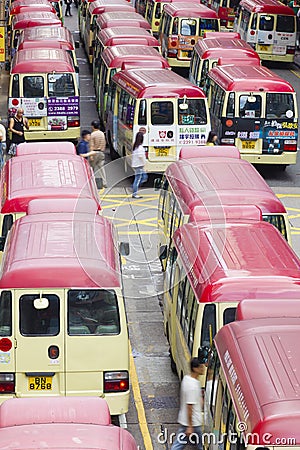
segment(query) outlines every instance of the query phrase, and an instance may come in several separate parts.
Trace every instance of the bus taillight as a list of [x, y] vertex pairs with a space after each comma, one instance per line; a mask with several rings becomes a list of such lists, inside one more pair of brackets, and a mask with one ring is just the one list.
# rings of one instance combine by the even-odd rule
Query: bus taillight
[[286, 53], [289, 54], [294, 54], [295, 52], [295, 47], [289, 46], [287, 46], [287, 50]]
[[0, 394], [3, 393], [11, 393], [15, 392], [15, 381], [14, 374], [7, 373], [3, 373], [1, 374], [0, 375]]
[[284, 143], [283, 150], [286, 151], [297, 151], [297, 144], [296, 140], [293, 140], [289, 141], [285, 141]]
[[177, 56], [177, 51], [178, 53], [177, 49], [171, 49], [169, 48], [167, 53], [167, 57], [170, 58], [176, 58]]
[[68, 127], [79, 127], [80, 125], [80, 120], [78, 116], [73, 116], [75, 117], [68, 117], [67, 122]]
[[148, 159], [149, 159], [149, 152], [148, 148], [149, 147], [145, 148], [145, 158]]
[[116, 371], [114, 372], [105, 372], [104, 375], [104, 391], [105, 393], [112, 392], [124, 392], [128, 390], [129, 390], [129, 375], [127, 371]]

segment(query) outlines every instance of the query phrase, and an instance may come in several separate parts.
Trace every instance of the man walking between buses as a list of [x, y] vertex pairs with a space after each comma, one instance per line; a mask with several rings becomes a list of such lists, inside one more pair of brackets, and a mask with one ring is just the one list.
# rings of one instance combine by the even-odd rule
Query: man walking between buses
[[[97, 119], [91, 122], [92, 130], [90, 141], [89, 162], [94, 172], [98, 189], [102, 188], [102, 185], [105, 189], [107, 187], [107, 183], [105, 169], [104, 170], [105, 154], [106, 142], [104, 133], [100, 129], [100, 123]], [[102, 179], [102, 181], [99, 180]]]

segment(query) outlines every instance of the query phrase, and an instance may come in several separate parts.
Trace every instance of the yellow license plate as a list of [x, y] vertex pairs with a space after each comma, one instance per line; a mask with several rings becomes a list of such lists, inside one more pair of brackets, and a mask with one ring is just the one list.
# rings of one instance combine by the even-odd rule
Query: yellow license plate
[[242, 141], [242, 149], [255, 149], [255, 141]]
[[31, 390], [40, 390], [47, 391], [52, 390], [52, 377], [46, 377], [40, 376], [42, 377], [29, 377], [28, 382], [28, 389]]
[[268, 51], [269, 50], [269, 46], [262, 45], [258, 45], [258, 51]]
[[186, 58], [190, 57], [189, 56], [189, 52], [187, 51], [181, 51], [181, 57]]
[[155, 151], [156, 157], [161, 157], [168, 156], [169, 152], [167, 148], [156, 148]]
[[29, 125], [29, 127], [36, 127], [41, 126], [41, 119], [28, 119]]

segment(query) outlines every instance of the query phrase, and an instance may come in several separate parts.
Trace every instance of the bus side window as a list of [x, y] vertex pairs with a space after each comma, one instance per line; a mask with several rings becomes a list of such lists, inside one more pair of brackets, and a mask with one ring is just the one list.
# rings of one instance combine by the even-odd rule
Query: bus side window
[[12, 97], [14, 97], [18, 98], [20, 96], [19, 83], [19, 76], [20, 75], [16, 74], [13, 76], [12, 85]]
[[142, 99], [140, 102], [139, 108], [138, 119], [138, 124], [141, 125], [146, 125], [147, 121], [147, 108], [146, 99]]
[[201, 340], [200, 345], [201, 347], [206, 346], [210, 346], [211, 344], [211, 339], [213, 339], [216, 333], [216, 306], [213, 304], [206, 304], [204, 307], [203, 312], [201, 328]]
[[223, 317], [223, 325], [225, 325], [234, 321], [235, 321], [236, 309], [235, 307], [230, 307], [232, 308], [227, 308], [224, 310]]
[[179, 21], [178, 17], [175, 17], [173, 21], [172, 30], [172, 34], [174, 35], [178, 35], [178, 29]]
[[235, 110], [235, 94], [234, 92], [230, 92], [228, 96], [227, 108], [226, 113], [226, 118], [234, 118]]
[[170, 272], [169, 283], [169, 290], [171, 297], [172, 295], [174, 286], [175, 274], [176, 265], [177, 255], [178, 257], [177, 251], [175, 247], [172, 247], [170, 252], [169, 253], [168, 257], [169, 261]]
[[257, 28], [257, 14], [253, 14], [250, 26], [251, 31], [252, 30], [256, 30]]
[[136, 101], [134, 99], [130, 98], [129, 100], [129, 104], [127, 105], [126, 120], [126, 125], [130, 128], [132, 129], [133, 128], [133, 124], [135, 108]]
[[209, 69], [209, 61], [210, 60], [207, 59], [203, 60], [203, 61], [201, 73], [199, 80], [199, 85], [201, 88], [204, 87], [206, 80]]
[[7, 235], [13, 224], [13, 215], [11, 214], [7, 214], [3, 216], [2, 230], [1, 237], [0, 245], [1, 243], [1, 248], [0, 250], [3, 250], [7, 236]]
[[184, 316], [184, 300], [185, 290], [187, 282], [187, 277], [183, 278], [185, 279], [180, 278], [181, 280], [179, 283], [178, 289], [177, 302], [176, 312], [180, 323], [182, 322], [182, 316]]
[[263, 220], [271, 224], [276, 227], [285, 239], [287, 240], [287, 233], [285, 221], [284, 222], [284, 217], [281, 215], [263, 215]]
[[1, 304], [0, 313], [0, 336], [11, 336], [12, 334], [12, 295], [10, 291], [2, 291], [1, 294], [0, 300]]

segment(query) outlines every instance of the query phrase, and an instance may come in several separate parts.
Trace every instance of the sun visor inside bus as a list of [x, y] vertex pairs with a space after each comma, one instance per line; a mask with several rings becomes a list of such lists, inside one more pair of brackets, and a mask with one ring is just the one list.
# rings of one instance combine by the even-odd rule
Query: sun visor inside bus
[[121, 66], [121, 70], [133, 69], [139, 67], [146, 68], [168, 68], [170, 67], [166, 60], [164, 62], [163, 58], [162, 60], [146, 60], [140, 59], [142, 60], [138, 60], [130, 62], [123, 62]]
[[62, 213], [81, 213], [95, 215], [98, 213], [99, 206], [93, 199], [87, 198], [64, 198], [54, 199], [51, 198], [47, 199], [36, 199], [32, 200], [28, 203], [27, 214]]
[[190, 221], [204, 221], [209, 223], [215, 221], [221, 222], [222, 221], [226, 222], [231, 220], [238, 221], [253, 220], [258, 221], [262, 221], [262, 212], [257, 206], [253, 205], [235, 205], [227, 206], [222, 204], [214, 206], [196, 206], [193, 211], [190, 217]]
[[35, 424], [58, 423], [73, 423], [82, 424], [105, 425], [110, 425], [111, 421], [109, 409], [106, 400], [95, 397], [40, 397], [38, 398], [21, 398], [10, 399], [1, 404], [0, 409], [0, 428], [4, 428], [14, 426]]
[[241, 159], [240, 153], [237, 147], [233, 146], [191, 146], [187, 147], [181, 148], [179, 155], [179, 159], [185, 159], [205, 157], [227, 157], [232, 158]]
[[17, 146], [16, 152], [16, 156], [19, 156], [35, 154], [71, 154], [76, 155], [76, 149], [73, 143], [65, 141], [57, 142], [34, 142], [22, 143]]
[[241, 58], [237, 58], [219, 57], [217, 65], [220, 66], [224, 66], [228, 65], [241, 66], [249, 65], [254, 66], [259, 66], [261, 65], [261, 61], [258, 55], [250, 55], [250, 54], [246, 56], [248, 57]]

